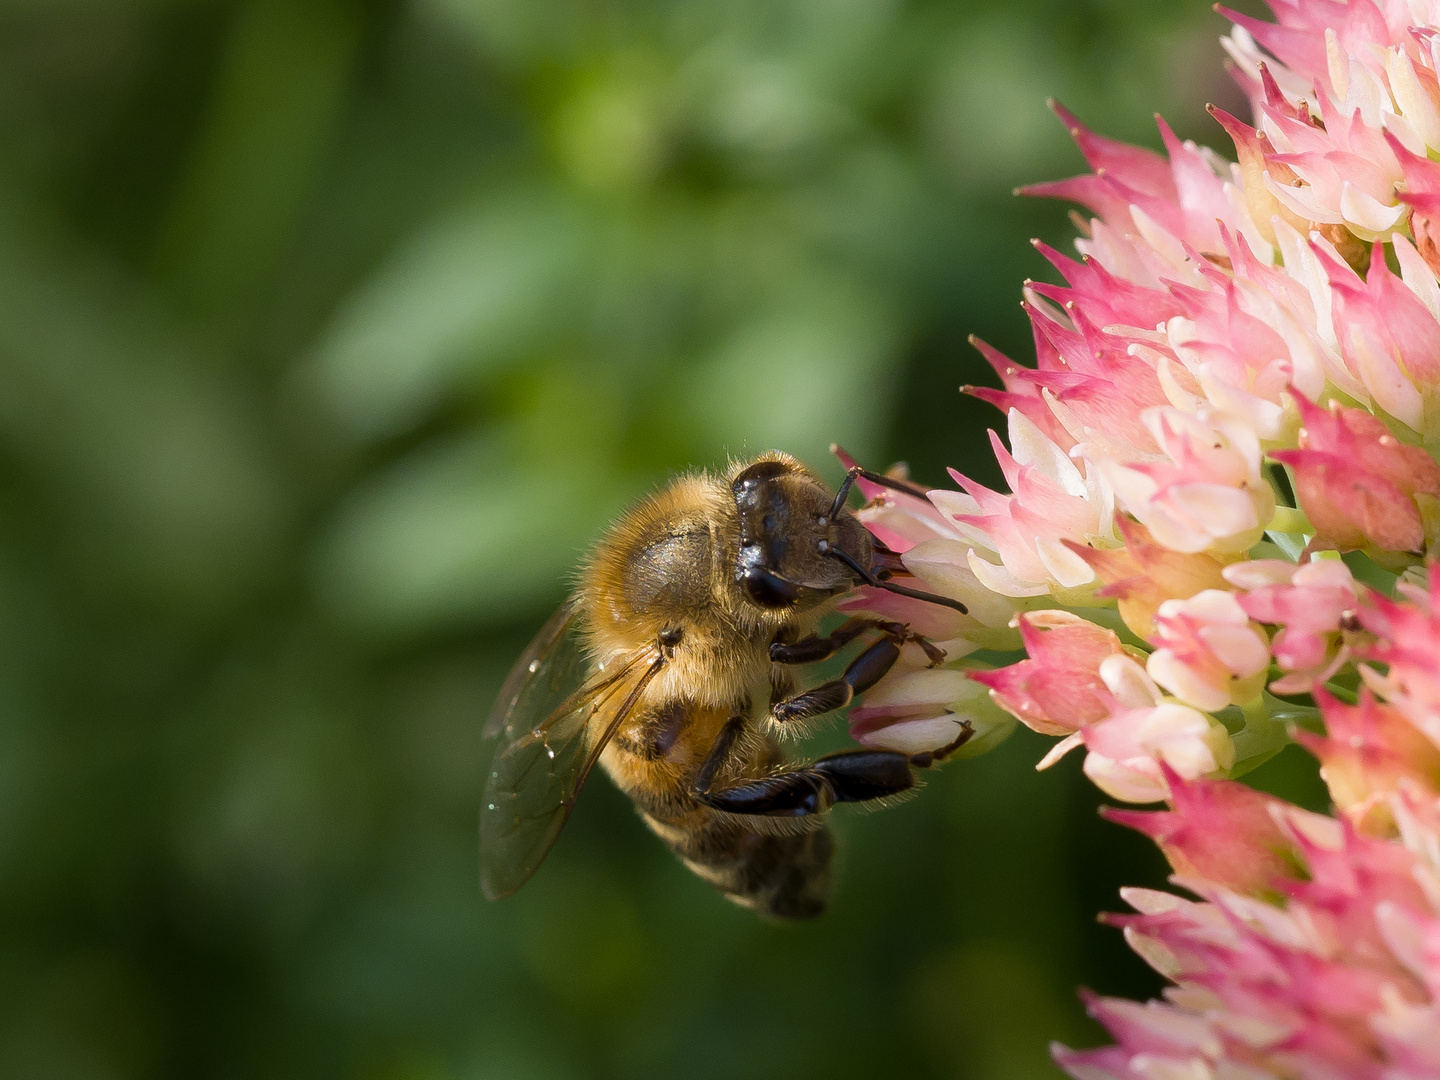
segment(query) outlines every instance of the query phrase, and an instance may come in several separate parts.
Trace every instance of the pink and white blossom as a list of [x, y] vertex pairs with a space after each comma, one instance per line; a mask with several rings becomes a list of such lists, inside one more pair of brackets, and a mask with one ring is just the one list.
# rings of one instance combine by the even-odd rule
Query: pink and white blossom
[[1351, 656], [1341, 627], [1357, 606], [1358, 588], [1348, 567], [1337, 559], [1314, 559], [1299, 565], [1280, 560], [1252, 560], [1231, 564], [1222, 572], [1226, 582], [1240, 590], [1235, 599], [1248, 616], [1258, 622], [1282, 627], [1271, 643], [1274, 659], [1285, 675], [1270, 684], [1271, 691], [1282, 694], [1305, 693], [1326, 682]]
[[1440, 465], [1421, 447], [1402, 445], [1380, 420], [1365, 410], [1341, 407], [1336, 401], [1323, 410], [1297, 396], [1304, 422], [1299, 449], [1273, 452], [1272, 458], [1293, 467], [1300, 504], [1316, 531], [1316, 545], [1346, 551], [1366, 548], [1414, 554], [1425, 550], [1426, 532], [1417, 497], [1440, 498]]
[[1116, 1041], [1115, 1045], [1081, 1052], [1055, 1045], [1054, 1058], [1075, 1080], [1130, 1080], [1177, 1076], [1344, 1080], [1386, 1080], [1440, 1076], [1440, 900], [1432, 854], [1440, 848], [1436, 803], [1405, 795], [1398, 799], [1419, 811], [1406, 817], [1411, 834], [1402, 842], [1364, 837], [1345, 824], [1301, 810], [1232, 782], [1187, 782], [1171, 776], [1171, 810], [1153, 814], [1113, 810], [1110, 816], [1153, 837], [1169, 857], [1180, 883], [1200, 900], [1144, 889], [1122, 891], [1136, 913], [1109, 918], [1135, 950], [1172, 983], [1163, 1000], [1141, 1004], [1089, 996], [1086, 1005]]
[[1068, 612], [1049, 610], [1017, 615], [1017, 622], [1028, 659], [998, 670], [972, 672], [972, 680], [988, 688], [996, 703], [1041, 735], [1070, 735], [1086, 724], [1103, 720], [1115, 710], [1115, 698], [1099, 674], [1101, 665], [1110, 656], [1126, 654], [1115, 633]]
[[1182, 700], [1205, 711], [1216, 711], [1232, 704], [1242, 705], [1258, 698], [1270, 660], [1269, 643], [1261, 630], [1252, 623], [1233, 593], [1211, 589], [1187, 599], [1169, 599], [1158, 608], [1152, 641], [1157, 647], [1147, 661], [1147, 671], [1156, 682]]
[[[1127, 889], [1134, 914], [1112, 918], [1133, 947], [1172, 983], [1162, 1000], [1142, 1004], [1090, 996], [1086, 1004], [1116, 1042], [1098, 1050], [1055, 1049], [1055, 1060], [1077, 1080], [1426, 1080], [1440, 1079], [1440, 568], [1440, 117], [1440, 0], [1269, 0], [1273, 22], [1224, 10], [1235, 26], [1223, 43], [1252, 108], [1249, 120], [1210, 110], [1235, 147], [1235, 163], [1159, 128], [1164, 154], [1103, 138], [1057, 107], [1091, 171], [1028, 190], [1085, 207], [1078, 260], [1037, 244], [1064, 284], [1026, 283], [1023, 302], [1035, 339], [1035, 366], [1021, 366], [977, 341], [1004, 388], [970, 390], [1006, 411], [1009, 448], [993, 438], [1008, 494], [952, 473], [960, 488], [864, 511], [877, 535], [915, 556], [912, 573], [940, 581], [963, 565], [947, 595], [1003, 594], [1029, 657], [991, 671], [965, 657], [930, 673], [909, 657], [866, 699], [859, 737], [943, 737], [962, 707], [1000, 706], [1035, 730], [1061, 736], [1039, 767], [1083, 747], [1085, 774], [1116, 800], [1169, 802], [1162, 812], [1111, 811], [1111, 817], [1156, 839], [1191, 898]], [[1228, 780], [1240, 744], [1250, 762], [1281, 747], [1288, 731], [1318, 756], [1338, 817], [1318, 816]], [[965, 635], [979, 649], [999, 640], [1001, 610], [988, 610]], [[1327, 728], [1320, 736], [1312, 710], [1263, 695], [1274, 666], [1273, 693], [1313, 696]], [[1366, 580], [1398, 577], [1386, 595], [1362, 586], [1332, 552], [1350, 552]], [[1093, 608], [1114, 603], [1121, 621]]]
[[1132, 633], [1141, 638], [1149, 638], [1154, 631], [1154, 618], [1161, 604], [1172, 598], [1185, 599], [1207, 589], [1225, 587], [1224, 563], [1210, 554], [1176, 552], [1158, 543], [1144, 526], [1121, 517], [1116, 523], [1125, 545], [1117, 549], [1088, 548], [1073, 544], [1071, 548], [1093, 568], [1103, 585], [1095, 594], [1098, 599], [1115, 599], [1122, 620]]
[[1083, 729], [1077, 735], [1088, 751], [1082, 770], [1102, 791], [1125, 802], [1143, 803], [1161, 800], [1170, 792], [1163, 766], [1187, 779], [1209, 776], [1229, 768], [1234, 763], [1234, 750], [1227, 731], [1218, 721], [1196, 709], [1178, 702], [1164, 700], [1156, 693], [1153, 704], [1120, 710], [1103, 722]]

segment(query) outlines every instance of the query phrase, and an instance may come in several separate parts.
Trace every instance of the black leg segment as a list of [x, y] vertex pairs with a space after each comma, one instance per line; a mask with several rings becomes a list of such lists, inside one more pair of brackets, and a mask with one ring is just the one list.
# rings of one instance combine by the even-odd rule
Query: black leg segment
[[824, 813], [835, 803], [872, 801], [899, 794], [915, 787], [914, 768], [930, 768], [962, 746], [975, 732], [968, 722], [961, 723], [961, 732], [952, 743], [936, 751], [910, 755], [896, 751], [859, 748], [826, 755], [807, 767], [739, 783], [717, 791], [708, 787], [724, 757], [730, 752], [744, 722], [742, 717], [735, 717], [726, 725], [702, 768], [692, 793], [697, 802], [709, 808], [737, 814], [779, 817], [801, 817]]
[[927, 768], [944, 761], [968, 742], [975, 732], [972, 724], [968, 720], [960, 722], [960, 730], [955, 739], [945, 746], [933, 751], [928, 751], [910, 756], [910, 763], [917, 768]]
[[835, 800], [833, 793], [824, 777], [807, 768], [742, 783], [719, 791], [696, 791], [695, 797], [702, 805], [731, 813], [777, 817], [803, 817], [826, 812]]
[[858, 749], [830, 754], [817, 760], [812, 767], [825, 778], [837, 802], [861, 802], [897, 794], [913, 787], [915, 782], [909, 756], [895, 751]]
[[887, 673], [899, 657], [901, 648], [887, 636], [873, 644], [852, 661], [841, 678], [776, 703], [771, 711], [778, 722], [789, 722], [806, 719], [833, 711], [849, 703], [855, 694], [871, 687]]
[[915, 633], [905, 624], [881, 619], [859, 617], [848, 620], [826, 637], [811, 635], [795, 643], [773, 642], [768, 653], [772, 662], [786, 664], [805, 664], [824, 660], [868, 630], [876, 630], [900, 646], [910, 641], [920, 646], [933, 666], [945, 661], [946, 654], [923, 636]]
[[769, 650], [769, 657], [772, 662], [784, 664], [804, 664], [823, 661], [868, 630], [877, 629], [893, 637], [898, 635], [903, 641], [908, 632], [907, 628], [902, 624], [877, 619], [860, 617], [848, 620], [828, 635], [821, 637], [813, 634], [797, 642], [791, 643], [773, 642]]
[[729, 718], [709, 750], [697, 774], [694, 786], [696, 793], [702, 793], [708, 791], [717, 772], [731, 754], [735, 744], [745, 725], [745, 716], [736, 715]]

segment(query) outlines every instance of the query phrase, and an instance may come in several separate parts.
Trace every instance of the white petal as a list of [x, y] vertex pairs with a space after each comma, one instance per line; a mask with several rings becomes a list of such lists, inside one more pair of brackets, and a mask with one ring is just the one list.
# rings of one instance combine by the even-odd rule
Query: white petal
[[980, 582], [969, 565], [970, 546], [961, 541], [936, 538], [920, 544], [901, 555], [904, 565], [919, 577], [933, 590], [961, 601], [969, 607], [971, 617], [987, 627], [1002, 627], [1008, 624], [1014, 612], [1013, 605]]
[[1400, 367], [1398, 361], [1386, 353], [1359, 326], [1351, 326], [1350, 340], [1358, 375], [1378, 406], [1416, 431], [1422, 430], [1423, 416], [1423, 401], [1419, 392]]
[[1042, 771], [1051, 767], [1072, 750], [1079, 746], [1083, 745], [1083, 737], [1077, 732], [1060, 740], [1048, 751], [1036, 766], [1036, 771]]
[[1143, 803], [1158, 801], [1168, 796], [1168, 790], [1160, 776], [1159, 769], [1151, 759], [1133, 759], [1125, 764], [1092, 752], [1087, 754], [1082, 770], [1103, 792], [1124, 802]]
[[1392, 112], [1385, 112], [1383, 118], [1383, 128], [1398, 140], [1405, 149], [1418, 156], [1423, 157], [1429, 153], [1424, 139], [1408, 119]]
[[1316, 318], [1313, 328], [1323, 342], [1332, 347], [1337, 346], [1332, 317], [1332, 296], [1327, 275], [1304, 237], [1282, 218], [1277, 216], [1271, 220], [1282, 251], [1286, 273], [1302, 284], [1310, 295]]
[[1377, 926], [1387, 947], [1396, 960], [1418, 979], [1425, 980], [1428, 975], [1425, 959], [1425, 930], [1401, 905], [1387, 900], [1376, 905], [1375, 913]]
[[[1327, 72], [1331, 86], [1332, 96], [1342, 104], [1346, 101], [1350, 87], [1350, 58], [1342, 47], [1336, 30], [1332, 27], [1327, 27], [1324, 33], [1326, 50]], [[1346, 110], [1345, 115], [1350, 115], [1353, 110]]]
[[980, 509], [975, 499], [964, 493], [941, 489], [934, 489], [929, 492], [929, 497], [933, 505], [939, 510], [949, 526], [963, 541], [988, 551], [996, 551], [996, 542], [986, 531], [978, 526], [956, 520], [956, 515], [980, 516]]
[[1143, 914], [1159, 914], [1171, 911], [1181, 910], [1187, 906], [1187, 902], [1181, 897], [1168, 893], [1140, 887], [1125, 887], [1120, 890], [1121, 898], [1134, 909]]
[[1205, 282], [1196, 264], [1189, 256], [1182, 241], [1158, 224], [1137, 205], [1132, 205], [1129, 210], [1141, 237], [1174, 268], [1176, 277], [1184, 283], [1201, 288], [1205, 288]]
[[861, 740], [866, 745], [911, 754], [921, 753], [946, 746], [959, 735], [960, 722], [952, 715], [948, 715], [895, 723], [864, 735]]
[[1146, 708], [1160, 703], [1161, 695], [1158, 688], [1140, 664], [1127, 654], [1113, 654], [1102, 660], [1097, 672], [1109, 691], [1127, 708]]
[[1290, 584], [1295, 577], [1298, 567], [1294, 564], [1281, 560], [1250, 560], [1234, 563], [1223, 568], [1221, 574], [1227, 582], [1244, 591], [1249, 591], [1268, 586]]
[[1355, 585], [1353, 576], [1348, 566], [1338, 559], [1315, 558], [1310, 562], [1295, 568], [1294, 583], [1301, 586], [1313, 586], [1355, 589]]
[[1394, 250], [1401, 269], [1402, 280], [1423, 303], [1436, 320], [1440, 322], [1440, 286], [1434, 274], [1407, 238], [1397, 235], [1393, 238]]
[[1020, 465], [1032, 465], [1045, 475], [1058, 483], [1067, 494], [1083, 498], [1086, 494], [1084, 480], [1066, 452], [1049, 439], [1032, 421], [1016, 408], [1009, 411], [1008, 424], [1012, 455]]
[[1143, 508], [1158, 491], [1155, 481], [1146, 474], [1106, 458], [1101, 458], [1096, 462], [1103, 477], [1114, 493], [1119, 504], [1133, 513]]
[[1340, 210], [1346, 223], [1363, 239], [1370, 241], [1380, 238], [1392, 231], [1408, 211], [1408, 206], [1402, 202], [1391, 205], [1382, 203], [1359, 189], [1350, 182], [1346, 180], [1341, 187]]
[[1233, 593], [1217, 589], [1206, 589], [1185, 600], [1166, 600], [1160, 607], [1159, 612], [1163, 617], [1181, 613], [1190, 615], [1207, 623], [1244, 627], [1249, 620]]
[[1161, 500], [1210, 536], [1217, 539], [1236, 536], [1259, 527], [1260, 523], [1254, 503], [1246, 493], [1237, 489], [1214, 484], [1197, 483], [1172, 485]]
[[1210, 711], [1221, 709], [1230, 704], [1228, 688], [1212, 686], [1191, 668], [1179, 660], [1170, 649], [1157, 649], [1149, 658], [1146, 665], [1146, 671], [1154, 680], [1176, 697], [1198, 708]]
[[1291, 806], [1271, 806], [1271, 814], [1283, 828], [1289, 828], [1311, 843], [1331, 851], [1340, 851], [1345, 845], [1345, 834], [1339, 820]]
[[[1386, 70], [1394, 100], [1399, 110], [1426, 145], [1440, 147], [1440, 111], [1423, 86], [1403, 45], [1390, 49], [1386, 56]], [[1425, 150], [1412, 151], [1424, 157]]]
[[1314, 197], [1312, 188], [1308, 186], [1297, 187], [1276, 182], [1267, 171], [1261, 178], [1266, 189], [1280, 201], [1283, 206], [1299, 216], [1313, 222], [1332, 224], [1340, 224], [1344, 218], [1337, 210], [1324, 206]]
[[972, 550], [968, 556], [969, 565], [977, 578], [988, 590], [1012, 597], [1025, 597], [1046, 595], [1049, 591], [1048, 585], [1021, 581], [1005, 567], [990, 563], [981, 558]]
[[1167, 357], [1163, 357], [1157, 367], [1157, 378], [1167, 399], [1174, 407], [1189, 411], [1197, 411], [1203, 405], [1203, 400], [1182, 387], [1176, 379], [1173, 370], [1173, 362]]
[[1058, 541], [1037, 537], [1035, 541], [1036, 553], [1052, 579], [1065, 588], [1077, 588], [1095, 580], [1095, 572], [1085, 560]]
[[1362, 121], [1367, 127], [1378, 128], [1382, 126], [1385, 111], [1390, 103], [1389, 95], [1376, 73], [1352, 55], [1349, 59], [1349, 85], [1344, 97], [1343, 113], [1351, 117], [1358, 108], [1361, 114]]
[[979, 503], [971, 496], [965, 493], [941, 488], [929, 490], [928, 496], [932, 504], [947, 518], [957, 515], [973, 516], [981, 514]]
[[969, 679], [963, 671], [944, 667], [907, 672], [901, 677], [888, 678], [866, 692], [864, 700], [866, 707], [906, 707], [925, 704], [946, 705], [969, 701], [987, 694], [987, 689]]
[[1217, 408], [1241, 420], [1258, 438], [1273, 442], [1279, 439], [1286, 427], [1286, 413], [1283, 406], [1231, 385], [1218, 376], [1219, 364], [1204, 364], [1199, 371], [1199, 380], [1207, 398]]
[[1221, 663], [1239, 678], [1248, 678], [1266, 669], [1269, 665], [1270, 655], [1269, 649], [1252, 628], [1246, 627], [1213, 626], [1203, 628], [1200, 632], [1201, 639]]

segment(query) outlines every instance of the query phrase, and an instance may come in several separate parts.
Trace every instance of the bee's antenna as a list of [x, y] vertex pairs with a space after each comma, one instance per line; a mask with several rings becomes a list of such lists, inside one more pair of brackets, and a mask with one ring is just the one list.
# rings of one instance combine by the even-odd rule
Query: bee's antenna
[[[929, 489], [913, 481], [875, 472], [858, 465], [852, 465], [847, 471], [846, 477], [839, 488], [831, 518], [844, 504], [845, 499], [852, 484], [858, 479], [863, 479], [878, 486], [927, 500]], [[832, 451], [839, 451], [832, 445]]]
[[849, 555], [838, 548], [831, 546], [826, 549], [825, 554], [838, 559], [843, 562], [868, 585], [903, 596], [951, 608], [963, 614], [968, 614], [968, 607], [960, 601], [935, 594], [907, 588], [879, 578], [863, 567]]

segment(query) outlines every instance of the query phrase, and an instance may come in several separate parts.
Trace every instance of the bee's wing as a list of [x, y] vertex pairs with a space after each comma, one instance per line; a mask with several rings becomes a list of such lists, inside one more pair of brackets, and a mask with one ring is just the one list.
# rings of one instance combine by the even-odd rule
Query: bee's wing
[[606, 745], [665, 662], [658, 648], [643, 649], [599, 674], [556, 704], [557, 686], [568, 672], [579, 672], [581, 657], [573, 610], [560, 609], [513, 670], [485, 733], [494, 750], [481, 809], [480, 832], [481, 884], [486, 896], [495, 900], [517, 891], [538, 868], [557, 838], [584, 781]]
[[499, 737], [512, 717], [527, 717], [532, 721], [547, 717], [581, 685], [583, 671], [583, 657], [581, 639], [577, 631], [578, 607], [572, 596], [564, 602], [548, 620], [510, 670], [496, 700], [482, 734], [487, 741]]

